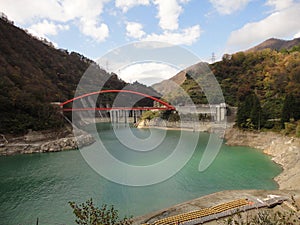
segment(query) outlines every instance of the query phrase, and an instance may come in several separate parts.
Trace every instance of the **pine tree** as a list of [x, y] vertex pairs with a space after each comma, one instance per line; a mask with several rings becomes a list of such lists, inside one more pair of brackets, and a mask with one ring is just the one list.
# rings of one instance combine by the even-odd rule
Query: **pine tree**
[[292, 104], [294, 104], [294, 98], [292, 94], [290, 94], [285, 97], [284, 104], [282, 109], [281, 118], [281, 125], [283, 130], [285, 127], [285, 122], [290, 122], [291, 115], [292, 111]]
[[258, 98], [256, 94], [252, 94], [251, 96], [252, 106], [251, 104], [251, 109], [250, 118], [255, 129], [260, 129], [261, 125], [262, 110], [259, 99]]
[[252, 93], [243, 98], [244, 100], [239, 103], [237, 115], [237, 123], [238, 127], [242, 128], [251, 129], [259, 129], [261, 126], [261, 118], [262, 110], [259, 99], [258, 98], [256, 94]]
[[281, 121], [282, 129], [286, 128], [285, 127], [284, 123], [286, 122], [290, 122], [291, 117], [292, 118], [296, 121], [300, 119], [300, 99], [295, 97], [293, 94], [288, 94], [285, 99], [284, 102], [281, 115]]

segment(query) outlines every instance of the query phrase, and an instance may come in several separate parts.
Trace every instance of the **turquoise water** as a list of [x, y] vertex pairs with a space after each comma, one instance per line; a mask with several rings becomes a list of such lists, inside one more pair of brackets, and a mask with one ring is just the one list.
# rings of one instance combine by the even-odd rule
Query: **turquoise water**
[[[110, 182], [93, 171], [85, 161], [79, 151], [72, 151], [26, 155], [19, 155], [0, 158], [0, 225], [35, 224], [37, 217], [39, 218], [39, 224], [45, 225], [66, 224], [74, 224], [74, 217], [67, 201], [83, 202], [92, 197], [99, 206], [103, 203], [112, 204], [119, 210], [121, 215], [139, 215], [218, 191], [237, 189], [276, 189], [278, 185], [271, 179], [282, 170], [266, 156], [256, 150], [244, 147], [231, 147], [223, 145], [219, 154], [210, 167], [204, 172], [198, 172], [198, 165], [209, 137], [208, 133], [201, 133], [197, 148], [192, 158], [181, 171], [169, 179], [161, 183], [144, 187], [129, 187]], [[122, 150], [122, 146], [114, 136], [113, 131], [106, 126], [100, 133], [101, 138], [115, 156], [125, 161], [132, 161], [130, 154], [125, 156]], [[168, 131], [164, 140], [169, 148], [164, 147], [165, 150], [158, 154], [152, 154], [146, 159], [139, 156], [139, 164], [152, 163], [165, 157], [172, 152], [173, 145], [181, 131]], [[132, 128], [132, 132], [141, 137], [147, 137], [149, 131]], [[151, 130], [159, 135], [161, 130]], [[188, 140], [185, 147], [189, 147], [190, 142]], [[87, 150], [95, 148], [92, 144]], [[196, 134], [191, 131], [191, 136]]]

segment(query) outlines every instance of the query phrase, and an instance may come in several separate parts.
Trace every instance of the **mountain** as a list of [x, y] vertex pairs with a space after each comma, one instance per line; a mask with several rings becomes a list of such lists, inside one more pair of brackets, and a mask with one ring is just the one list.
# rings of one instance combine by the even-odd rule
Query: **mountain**
[[[202, 92], [201, 88], [189, 88], [189, 84], [191, 80], [196, 79], [201, 74], [203, 74], [203, 71], [206, 71], [208, 67], [208, 63], [200, 62], [185, 69], [181, 71], [171, 78], [158, 83], [151, 86], [153, 89], [163, 95], [163, 98], [175, 105], [178, 104], [187, 104], [190, 100], [190, 96], [194, 103], [199, 103], [198, 98]], [[194, 99], [194, 96], [197, 96], [197, 99]]]
[[[96, 63], [80, 54], [61, 49], [57, 49], [47, 40], [34, 37], [25, 31], [13, 25], [12, 22], [4, 18], [0, 18], [0, 119], [0, 133], [14, 133], [12, 134], [27, 132], [28, 129], [37, 130], [60, 127], [64, 124], [63, 120], [57, 109], [56, 110], [50, 102], [62, 102], [73, 97], [78, 83], [83, 75], [87, 70], [95, 75], [85, 82], [85, 86], [81, 93], [96, 91], [101, 87], [104, 89], [122, 89], [127, 86], [127, 89], [138, 90], [151, 95], [160, 96], [153, 90], [139, 84], [130, 85], [118, 78], [116, 74], [108, 73], [99, 67]], [[107, 95], [100, 99], [98, 103], [105, 105], [107, 103], [112, 104], [114, 95]], [[140, 104], [150, 104], [148, 100]], [[134, 102], [137, 100], [131, 97], [130, 101]]]
[[[262, 107], [264, 119], [277, 119], [281, 117], [281, 113], [286, 96], [293, 95], [296, 99], [300, 100], [300, 45], [294, 45], [293, 47], [280, 52], [269, 48], [258, 51], [238, 52], [231, 55], [225, 54], [222, 60], [213, 64], [207, 65], [218, 81], [223, 92], [226, 103], [233, 106], [238, 106], [249, 94], [254, 93], [258, 98]], [[179, 76], [181, 79], [178, 84], [181, 86], [164, 93], [164, 98], [174, 104], [186, 104], [187, 94], [195, 104], [208, 103], [202, 88], [206, 85], [207, 80], [205, 75], [207, 73], [205, 65], [200, 63], [192, 66], [188, 68], [169, 80], [154, 85], [153, 89], [162, 89], [170, 85], [172, 79]], [[290, 42], [285, 42], [285, 46], [290, 46]], [[213, 102], [218, 103], [221, 99], [217, 99]], [[293, 43], [297, 43], [296, 39]]]
[[163, 80], [162, 82], [154, 84], [151, 87], [159, 93], [163, 95], [164, 95], [174, 90], [175, 87], [176, 89], [176, 86], [180, 86], [183, 83], [186, 78], [186, 72], [184, 71], [182, 71], [180, 72], [171, 78], [167, 80]]
[[246, 52], [250, 52], [263, 50], [268, 48], [270, 49], [279, 51], [284, 50], [288, 50], [300, 44], [300, 38], [296, 38], [292, 40], [284, 40], [273, 38], [271, 38], [254, 47], [246, 51]]

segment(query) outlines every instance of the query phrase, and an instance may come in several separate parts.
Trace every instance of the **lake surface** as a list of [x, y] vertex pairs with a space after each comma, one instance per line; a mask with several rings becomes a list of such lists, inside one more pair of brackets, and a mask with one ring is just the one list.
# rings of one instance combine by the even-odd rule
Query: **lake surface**
[[[140, 215], [221, 190], [246, 189], [277, 189], [277, 184], [271, 179], [280, 173], [281, 168], [272, 162], [269, 157], [257, 150], [245, 147], [231, 147], [223, 145], [217, 157], [209, 168], [203, 172], [198, 172], [198, 165], [210, 135], [206, 133], [200, 133], [198, 144], [194, 154], [190, 161], [176, 175], [161, 183], [143, 187], [133, 187], [116, 184], [102, 177], [89, 166], [78, 150], [53, 153], [47, 153], [27, 155], [19, 155], [4, 157], [0, 157], [0, 224], [16, 225], [34, 224], [39, 217], [39, 224], [45, 225], [68, 224], [75, 224], [73, 214], [67, 201], [83, 202], [90, 198], [100, 206], [104, 203], [109, 205], [113, 204], [119, 211], [121, 215]], [[124, 153], [126, 149], [116, 138], [112, 129], [106, 125], [99, 125], [99, 136], [115, 157], [121, 160], [131, 162], [134, 157]], [[167, 156], [172, 150], [174, 141], [180, 136], [180, 131], [167, 131], [161, 153], [145, 158], [138, 154], [138, 164], [152, 163]], [[147, 137], [149, 130], [143, 130], [131, 128], [132, 132], [138, 137]], [[161, 130], [154, 129], [150, 130], [159, 136]], [[86, 151], [92, 151], [95, 145], [87, 147]], [[189, 148], [190, 141], [187, 140], [184, 147]], [[191, 137], [197, 132], [190, 132]], [[124, 131], [125, 139], [127, 134]]]

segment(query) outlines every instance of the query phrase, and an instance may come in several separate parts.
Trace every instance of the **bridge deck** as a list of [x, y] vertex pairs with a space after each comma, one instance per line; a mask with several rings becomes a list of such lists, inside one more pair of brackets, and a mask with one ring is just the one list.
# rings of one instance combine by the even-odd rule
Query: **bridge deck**
[[127, 111], [134, 110], [145, 110], [174, 110], [164, 107], [114, 107], [110, 108], [63, 108], [62, 110], [66, 112], [69, 111], [104, 111], [121, 110]]

